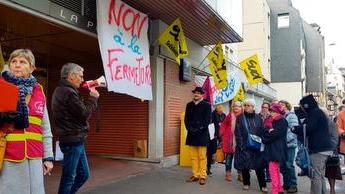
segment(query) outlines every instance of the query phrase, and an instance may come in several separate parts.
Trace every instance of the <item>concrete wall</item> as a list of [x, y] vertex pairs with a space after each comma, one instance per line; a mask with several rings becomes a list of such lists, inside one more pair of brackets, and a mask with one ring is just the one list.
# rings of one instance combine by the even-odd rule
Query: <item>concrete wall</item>
[[[303, 33], [302, 22], [299, 11], [291, 6], [291, 1], [273, 0], [267, 0], [271, 11], [271, 79], [272, 83], [287, 82], [299, 82], [304, 78], [303, 72], [304, 72], [302, 64], [303, 57], [302, 53], [304, 42]], [[286, 28], [278, 28], [278, 14], [289, 14], [289, 26]]]
[[301, 82], [286, 82], [284, 83], [274, 83], [270, 84], [276, 91], [277, 89], [277, 96], [278, 100], [286, 100], [292, 104], [292, 106], [298, 106], [299, 102], [299, 100], [303, 97], [304, 93], [302, 92], [303, 90], [303, 86]]
[[258, 0], [254, 1], [250, 0], [243, 0], [243, 42], [238, 44], [239, 46], [239, 62], [255, 54], [258, 54], [259, 59], [263, 74], [265, 78], [270, 81], [271, 79], [270, 66], [271, 68], [270, 55], [270, 10], [266, 1], [267, 0]]

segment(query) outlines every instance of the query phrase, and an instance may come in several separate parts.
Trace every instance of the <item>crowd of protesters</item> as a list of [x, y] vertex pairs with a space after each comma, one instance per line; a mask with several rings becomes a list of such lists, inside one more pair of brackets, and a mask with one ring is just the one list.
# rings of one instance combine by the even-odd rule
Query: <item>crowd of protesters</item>
[[[330, 185], [330, 193], [335, 194], [335, 180], [342, 180], [339, 154], [345, 154], [345, 106], [340, 106], [338, 116], [334, 119], [330, 118], [327, 109], [320, 107], [312, 95], [305, 96], [300, 101], [298, 107], [293, 108], [289, 102], [285, 100], [261, 103], [261, 112], [257, 113], [256, 109], [257, 105], [254, 99], [247, 99], [243, 102], [229, 101], [229, 113], [225, 116], [223, 105], [217, 105], [212, 113], [208, 110], [211, 106], [203, 97], [204, 91], [200, 86], [193, 90], [194, 99], [187, 106], [185, 120], [187, 132], [187, 145], [191, 145], [191, 150], [193, 174], [187, 181], [205, 185], [207, 181], [207, 176], [212, 174], [211, 170], [212, 158], [218, 148], [224, 152], [225, 176], [225, 181], [232, 181], [233, 166], [237, 171], [237, 180], [243, 184], [243, 191], [251, 190], [251, 181], [250, 176], [251, 172], [255, 172], [261, 193], [269, 193], [267, 185], [270, 181], [272, 194], [291, 193], [298, 193], [297, 176], [309, 176], [311, 183], [310, 194], [326, 194], [326, 177]], [[208, 128], [209, 124], [214, 125], [215, 131], [214, 138], [210, 139]], [[300, 173], [296, 172], [295, 164], [302, 169]], [[202, 143], [196, 140], [203, 139]]]

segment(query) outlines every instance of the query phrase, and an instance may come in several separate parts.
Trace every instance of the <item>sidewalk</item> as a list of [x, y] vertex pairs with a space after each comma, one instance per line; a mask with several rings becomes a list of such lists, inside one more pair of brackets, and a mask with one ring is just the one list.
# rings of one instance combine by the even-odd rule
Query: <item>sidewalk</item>
[[[98, 157], [90, 156], [88, 159], [91, 171], [91, 177], [81, 189], [80, 191], [83, 192], [98, 188], [103, 186], [108, 185], [121, 180], [128, 179], [135, 176], [142, 175], [149, 172], [159, 169], [159, 165], [150, 163], [130, 161], [110, 159]], [[45, 176], [45, 188], [47, 194], [56, 194], [58, 191], [58, 186], [60, 181], [61, 173], [61, 162], [54, 162], [54, 168], [51, 176]]]
[[[213, 176], [208, 178], [207, 185], [201, 186], [197, 183], [186, 183], [185, 179], [190, 176], [191, 171], [189, 168], [175, 167], [158, 169], [145, 174], [133, 177], [117, 182], [95, 188], [81, 193], [90, 194], [156, 194], [211, 194], [224, 194], [228, 193], [235, 194], [245, 193], [250, 194], [260, 194], [256, 178], [255, 173], [252, 173], [252, 184], [250, 190], [246, 192], [242, 190], [242, 183], [237, 182], [236, 178], [237, 174], [233, 173], [233, 182], [226, 182], [224, 179], [224, 166], [220, 164], [213, 165]], [[309, 194], [310, 182], [308, 178], [304, 177], [299, 179], [298, 184], [299, 194]], [[345, 193], [345, 181], [337, 181], [337, 187], [336, 189], [337, 193], [341, 194]], [[268, 186], [270, 189], [270, 184]]]

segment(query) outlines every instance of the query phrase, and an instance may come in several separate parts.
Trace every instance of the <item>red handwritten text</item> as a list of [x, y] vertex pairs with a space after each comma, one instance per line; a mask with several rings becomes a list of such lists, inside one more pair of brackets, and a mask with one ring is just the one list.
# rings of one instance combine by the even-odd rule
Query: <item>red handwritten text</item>
[[108, 11], [108, 24], [112, 24], [113, 22], [118, 26], [122, 25], [125, 31], [131, 31], [132, 36], [135, 35], [140, 39], [140, 37], [141, 31], [144, 25], [144, 23], [148, 21], [148, 16], [142, 17], [141, 19], [141, 16], [139, 12], [127, 6], [122, 2], [121, 1], [120, 7], [116, 9], [116, 4], [117, 0], [111, 0]]
[[114, 55], [119, 54], [125, 52], [121, 49], [108, 49], [108, 66], [111, 76], [111, 80], [114, 81], [125, 79], [132, 82], [136, 85], [138, 86], [147, 85], [151, 85], [151, 74], [150, 65], [148, 64], [144, 66], [141, 64], [144, 58], [142, 57], [137, 57], [136, 60], [137, 64], [133, 66], [134, 65], [122, 64], [118, 64], [118, 59], [119, 58]]

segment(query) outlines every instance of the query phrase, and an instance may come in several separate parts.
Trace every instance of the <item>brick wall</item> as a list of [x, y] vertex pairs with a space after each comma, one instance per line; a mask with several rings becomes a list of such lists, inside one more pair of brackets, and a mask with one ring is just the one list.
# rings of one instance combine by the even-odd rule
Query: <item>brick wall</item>
[[169, 60], [165, 60], [165, 98], [164, 107], [165, 105], [164, 114], [164, 157], [179, 154], [180, 146], [180, 114], [185, 111], [185, 107], [188, 102], [192, 100], [192, 95], [191, 91], [195, 88], [193, 82], [183, 82], [179, 81], [179, 66], [174, 62]]

